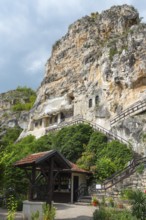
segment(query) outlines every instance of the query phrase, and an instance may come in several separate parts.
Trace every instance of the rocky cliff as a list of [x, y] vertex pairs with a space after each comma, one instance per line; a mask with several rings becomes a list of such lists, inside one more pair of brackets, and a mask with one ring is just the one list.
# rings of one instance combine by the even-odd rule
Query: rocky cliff
[[33, 101], [32, 99], [35, 99], [35, 92], [32, 90], [28, 88], [24, 87], [25, 88], [18, 87], [16, 90], [12, 90], [5, 93], [0, 94], [0, 137], [5, 133], [8, 128], [20, 127], [21, 129], [25, 129], [28, 127], [29, 115], [29, 109]]
[[[48, 130], [63, 122], [67, 122], [80, 115], [90, 121], [94, 122], [107, 129], [123, 137], [132, 143], [135, 150], [145, 154], [145, 144], [143, 138], [146, 132], [145, 119], [145, 106], [138, 111], [133, 110], [133, 117], [129, 114], [118, 121], [118, 122], [111, 126], [111, 122], [112, 118], [122, 113], [122, 111], [130, 107], [135, 103], [146, 99], [146, 24], [141, 23], [137, 10], [131, 6], [125, 5], [120, 6], [114, 6], [100, 14], [97, 12], [78, 20], [69, 27], [67, 34], [55, 43], [52, 49], [52, 54], [46, 65], [45, 75], [37, 94], [37, 99], [31, 113], [29, 125], [20, 137], [31, 134], [37, 137], [44, 135]], [[139, 117], [134, 115], [140, 114]]]

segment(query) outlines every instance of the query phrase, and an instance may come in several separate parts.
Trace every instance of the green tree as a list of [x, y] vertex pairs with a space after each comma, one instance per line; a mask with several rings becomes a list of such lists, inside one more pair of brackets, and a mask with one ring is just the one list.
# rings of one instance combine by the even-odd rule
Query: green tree
[[102, 149], [106, 146], [107, 142], [108, 141], [107, 136], [106, 136], [100, 132], [94, 131], [90, 137], [90, 139], [87, 147], [89, 151], [90, 150], [92, 152], [93, 152], [98, 155]]
[[97, 160], [96, 165], [96, 178], [99, 180], [103, 180], [112, 175], [116, 170], [116, 166], [114, 162], [111, 159], [104, 157], [99, 160]]
[[12, 144], [16, 141], [20, 134], [22, 130], [21, 128], [17, 127], [13, 128], [8, 128], [6, 131], [5, 135], [3, 135], [0, 141], [0, 145], [2, 146], [6, 146]]
[[88, 144], [90, 137], [93, 131], [91, 127], [89, 125], [85, 124], [78, 124], [80, 125], [75, 125], [61, 129], [56, 135], [55, 139], [54, 140], [54, 148], [59, 149], [60, 151], [65, 157], [73, 162], [76, 162], [79, 157], [81, 157], [81, 155], [83, 151], [83, 146]]

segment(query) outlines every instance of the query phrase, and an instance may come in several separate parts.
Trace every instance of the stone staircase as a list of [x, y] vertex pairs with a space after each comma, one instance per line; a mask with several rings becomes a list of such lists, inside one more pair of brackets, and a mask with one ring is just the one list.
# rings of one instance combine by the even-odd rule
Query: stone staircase
[[81, 205], [91, 205], [92, 200], [92, 196], [90, 195], [87, 195], [79, 197], [77, 202], [74, 204]]
[[91, 205], [92, 196], [90, 195], [87, 185], [84, 183], [82, 183], [79, 187], [77, 191], [76, 192], [77, 202], [74, 204], [81, 205]]
[[[140, 156], [135, 153], [134, 153], [132, 162], [130, 160], [130, 164], [121, 171], [115, 173], [109, 178], [102, 183], [102, 185], [101, 190], [96, 190], [96, 194], [98, 194], [98, 197], [103, 197], [107, 192], [111, 194], [117, 194], [117, 185], [119, 184], [121, 188], [127, 184], [127, 186], [130, 185], [131, 187], [135, 180], [130, 179], [130, 176], [135, 175], [136, 169], [139, 165], [143, 163], [146, 164], [146, 157], [141, 158]], [[48, 128], [47, 133], [51, 131], [59, 130], [65, 127], [73, 125], [82, 123], [87, 124], [89, 124], [94, 130], [99, 131], [103, 133], [111, 139], [120, 141], [122, 143], [127, 144], [127, 146], [131, 146], [129, 142], [123, 138], [115, 134], [101, 126], [85, 119], [80, 115], [78, 115], [71, 120], [73, 121], [65, 122], [61, 123], [56, 126], [58, 127], [52, 128]], [[111, 126], [112, 126], [117, 122], [124, 119], [129, 115], [131, 115], [139, 113], [145, 110], [146, 110], [146, 100], [141, 101], [135, 103], [135, 104], [131, 106], [113, 119], [111, 121]], [[94, 193], [95, 195], [95, 191], [93, 189], [93, 191], [87, 194], [78, 194], [78, 204], [91, 204], [91, 197], [90, 195]], [[84, 186], [82, 186], [79, 190], [79, 191], [83, 190], [84, 192]], [[145, 189], [146, 187], [146, 174], [145, 176]], [[125, 181], [125, 185], [123, 185], [124, 180]], [[131, 181], [132, 183], [129, 182]]]
[[126, 144], [128, 146], [131, 144], [128, 141], [121, 137], [115, 134], [101, 126], [97, 124], [87, 120], [82, 117], [84, 116], [79, 115], [75, 117], [71, 120], [73, 121], [65, 122], [61, 123], [56, 126], [57, 127], [52, 127], [51, 129], [51, 127], [46, 129], [46, 133], [50, 133], [48, 132], [59, 130], [63, 128], [64, 127], [65, 127], [78, 124], [82, 123], [87, 124], [89, 124], [94, 130], [99, 131], [103, 133], [108, 137], [113, 140], [117, 140], [122, 143]]
[[146, 164], [146, 157], [143, 157], [143, 158], [132, 160], [130, 164], [125, 168], [121, 171], [115, 173], [109, 178], [103, 182], [102, 186], [102, 190], [106, 190], [112, 187], [118, 183], [124, 180], [125, 179], [126, 179], [136, 172], [136, 168], [141, 164]]
[[131, 162], [125, 169], [114, 174], [109, 178], [102, 183], [101, 188], [100, 190], [93, 190], [93, 193], [97, 195], [100, 201], [105, 196], [113, 197], [114, 198], [118, 198], [122, 189], [127, 188], [140, 189], [144, 191], [145, 188], [146, 190], [146, 169], [144, 168], [143, 172], [142, 174], [138, 173], [137, 169], [139, 165], [143, 164], [144, 166], [145, 167], [146, 167], [146, 157], [142, 157], [144, 158], [139, 158], [132, 161]]

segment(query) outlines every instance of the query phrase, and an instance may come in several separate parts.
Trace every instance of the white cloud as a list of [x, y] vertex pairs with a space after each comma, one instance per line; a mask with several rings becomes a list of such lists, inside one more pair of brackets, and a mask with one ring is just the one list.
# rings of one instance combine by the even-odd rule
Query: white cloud
[[28, 75], [35, 75], [39, 73], [37, 72], [43, 72], [46, 61], [48, 57], [48, 55], [47, 51], [43, 50], [44, 49], [40, 50], [40, 49], [36, 51], [31, 52], [33, 53], [28, 54], [26, 58], [24, 59], [23, 68], [25, 68], [27, 76]]
[[83, 7], [82, 6], [81, 1], [83, 4], [83, 1], [81, 0], [68, 0], [70, 1], [62, 0], [44, 0], [37, 0], [37, 8], [38, 14], [42, 16], [44, 18], [46, 18], [53, 14], [54, 18], [55, 16], [57, 17], [61, 15], [66, 16], [64, 15], [71, 13], [72, 15], [73, 9], [76, 9], [76, 11], [81, 11]]
[[42, 71], [42, 68], [45, 62], [45, 59], [44, 61], [41, 57], [40, 59], [36, 59], [35, 61], [35, 59], [29, 62], [27, 67], [26, 68], [26, 73], [30, 75], [34, 75], [38, 74], [39, 71]]

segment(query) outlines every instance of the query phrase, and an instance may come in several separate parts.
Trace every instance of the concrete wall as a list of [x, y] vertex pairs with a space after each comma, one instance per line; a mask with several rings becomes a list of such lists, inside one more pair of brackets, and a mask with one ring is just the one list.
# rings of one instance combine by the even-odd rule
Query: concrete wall
[[27, 201], [23, 201], [23, 211], [24, 219], [27, 220], [31, 220], [32, 213], [34, 213], [38, 210], [40, 215], [39, 220], [42, 220], [43, 218], [42, 205], [46, 203], [45, 202], [31, 201], [25, 200]]

